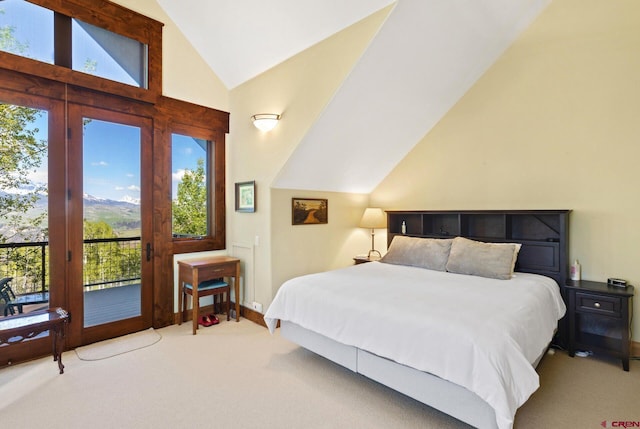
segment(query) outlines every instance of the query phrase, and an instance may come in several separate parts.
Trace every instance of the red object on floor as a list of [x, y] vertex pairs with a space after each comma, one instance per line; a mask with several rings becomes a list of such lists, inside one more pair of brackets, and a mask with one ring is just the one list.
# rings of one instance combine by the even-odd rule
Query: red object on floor
[[201, 316], [198, 321], [199, 325], [206, 327], [208, 327], [212, 325], [212, 321], [210, 320], [208, 316]]

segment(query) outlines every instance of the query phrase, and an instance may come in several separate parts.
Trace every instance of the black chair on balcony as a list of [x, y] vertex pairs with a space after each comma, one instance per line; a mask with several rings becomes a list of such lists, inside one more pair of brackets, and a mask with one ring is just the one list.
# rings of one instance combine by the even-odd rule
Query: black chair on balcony
[[22, 305], [14, 305], [13, 302], [16, 297], [10, 286], [10, 282], [14, 279], [11, 277], [7, 277], [0, 280], [0, 300], [4, 302], [4, 314], [5, 318], [9, 313], [12, 315], [16, 313], [14, 307], [17, 307], [19, 313], [22, 313], [23, 311]]
[[7, 277], [0, 280], [0, 300], [4, 302], [4, 316], [14, 315], [16, 307], [19, 315], [23, 313], [23, 306], [27, 305], [45, 303], [49, 301], [49, 292], [38, 292], [21, 295], [16, 296], [11, 288], [10, 283], [13, 279], [12, 277]]

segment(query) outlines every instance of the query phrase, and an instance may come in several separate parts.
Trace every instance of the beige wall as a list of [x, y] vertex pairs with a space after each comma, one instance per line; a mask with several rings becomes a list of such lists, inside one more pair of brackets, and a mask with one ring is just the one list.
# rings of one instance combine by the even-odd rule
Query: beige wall
[[[370, 230], [359, 228], [357, 226], [368, 203], [368, 195], [327, 192], [317, 192], [273, 189], [271, 193], [272, 211], [271, 227], [272, 235], [271, 252], [273, 256], [272, 267], [272, 291], [262, 290], [265, 294], [256, 298], [269, 303], [283, 282], [296, 276], [353, 265], [353, 257], [359, 254], [366, 254], [370, 246]], [[294, 198], [328, 198], [328, 223], [321, 225], [302, 225], [292, 226], [292, 200]], [[380, 248], [387, 247], [381, 233], [377, 238], [376, 245]]]
[[[252, 263], [248, 261], [246, 268], [253, 276], [244, 287], [242, 302], [247, 305], [254, 301], [260, 302], [265, 312], [281, 282], [296, 275], [349, 264], [353, 255], [347, 250], [358, 221], [353, 221], [356, 208], [363, 212], [367, 200], [364, 196], [271, 189], [271, 184], [286, 161], [354, 65], [390, 10], [386, 8], [236, 88], [230, 92], [230, 135], [228, 139], [227, 188], [227, 244], [253, 248]], [[291, 196], [302, 197], [321, 197], [329, 199], [329, 225], [293, 226], [291, 222]], [[253, 213], [235, 213], [234, 182], [256, 180], [257, 196], [257, 211]], [[250, 116], [257, 113], [282, 113], [282, 119], [276, 128], [268, 133], [259, 132], [251, 123]], [[365, 245], [367, 239], [363, 230], [359, 232]], [[327, 165], [327, 175], [332, 173]]]
[[[573, 209], [570, 219], [570, 257], [580, 259], [585, 279], [604, 281], [609, 277], [620, 277], [640, 286], [640, 175], [637, 170], [640, 152], [640, 2], [633, 0], [555, 0], [497, 62], [377, 188], [371, 195], [371, 203], [387, 208], [410, 209]], [[640, 317], [634, 320], [634, 341], [640, 341]], [[635, 299], [635, 313], [640, 315], [640, 299]]]

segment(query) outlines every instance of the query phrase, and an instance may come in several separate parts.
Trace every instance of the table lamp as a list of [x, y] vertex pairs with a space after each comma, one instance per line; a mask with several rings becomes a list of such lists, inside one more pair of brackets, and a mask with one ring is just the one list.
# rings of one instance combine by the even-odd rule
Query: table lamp
[[375, 229], [386, 228], [386, 216], [381, 208], [366, 208], [362, 218], [360, 222], [359, 226], [363, 228], [371, 228], [371, 249], [368, 253], [368, 258], [371, 259], [374, 254], [377, 254], [377, 257], [380, 258], [382, 254], [377, 250], [375, 250], [374, 242], [375, 236]]

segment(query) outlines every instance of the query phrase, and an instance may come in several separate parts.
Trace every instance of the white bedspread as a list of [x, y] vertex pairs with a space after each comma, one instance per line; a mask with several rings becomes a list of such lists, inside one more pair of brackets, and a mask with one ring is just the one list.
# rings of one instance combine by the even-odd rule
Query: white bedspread
[[503, 429], [512, 427], [516, 411], [539, 386], [538, 376], [532, 364], [549, 343], [565, 308], [556, 282], [550, 278], [517, 272], [512, 280], [498, 280], [434, 271], [426, 269], [372, 262], [337, 270], [294, 278], [284, 283], [264, 316], [269, 329], [273, 334], [278, 319], [286, 320], [347, 345], [351, 345], [397, 362], [438, 376], [473, 391], [495, 409], [498, 427]]

